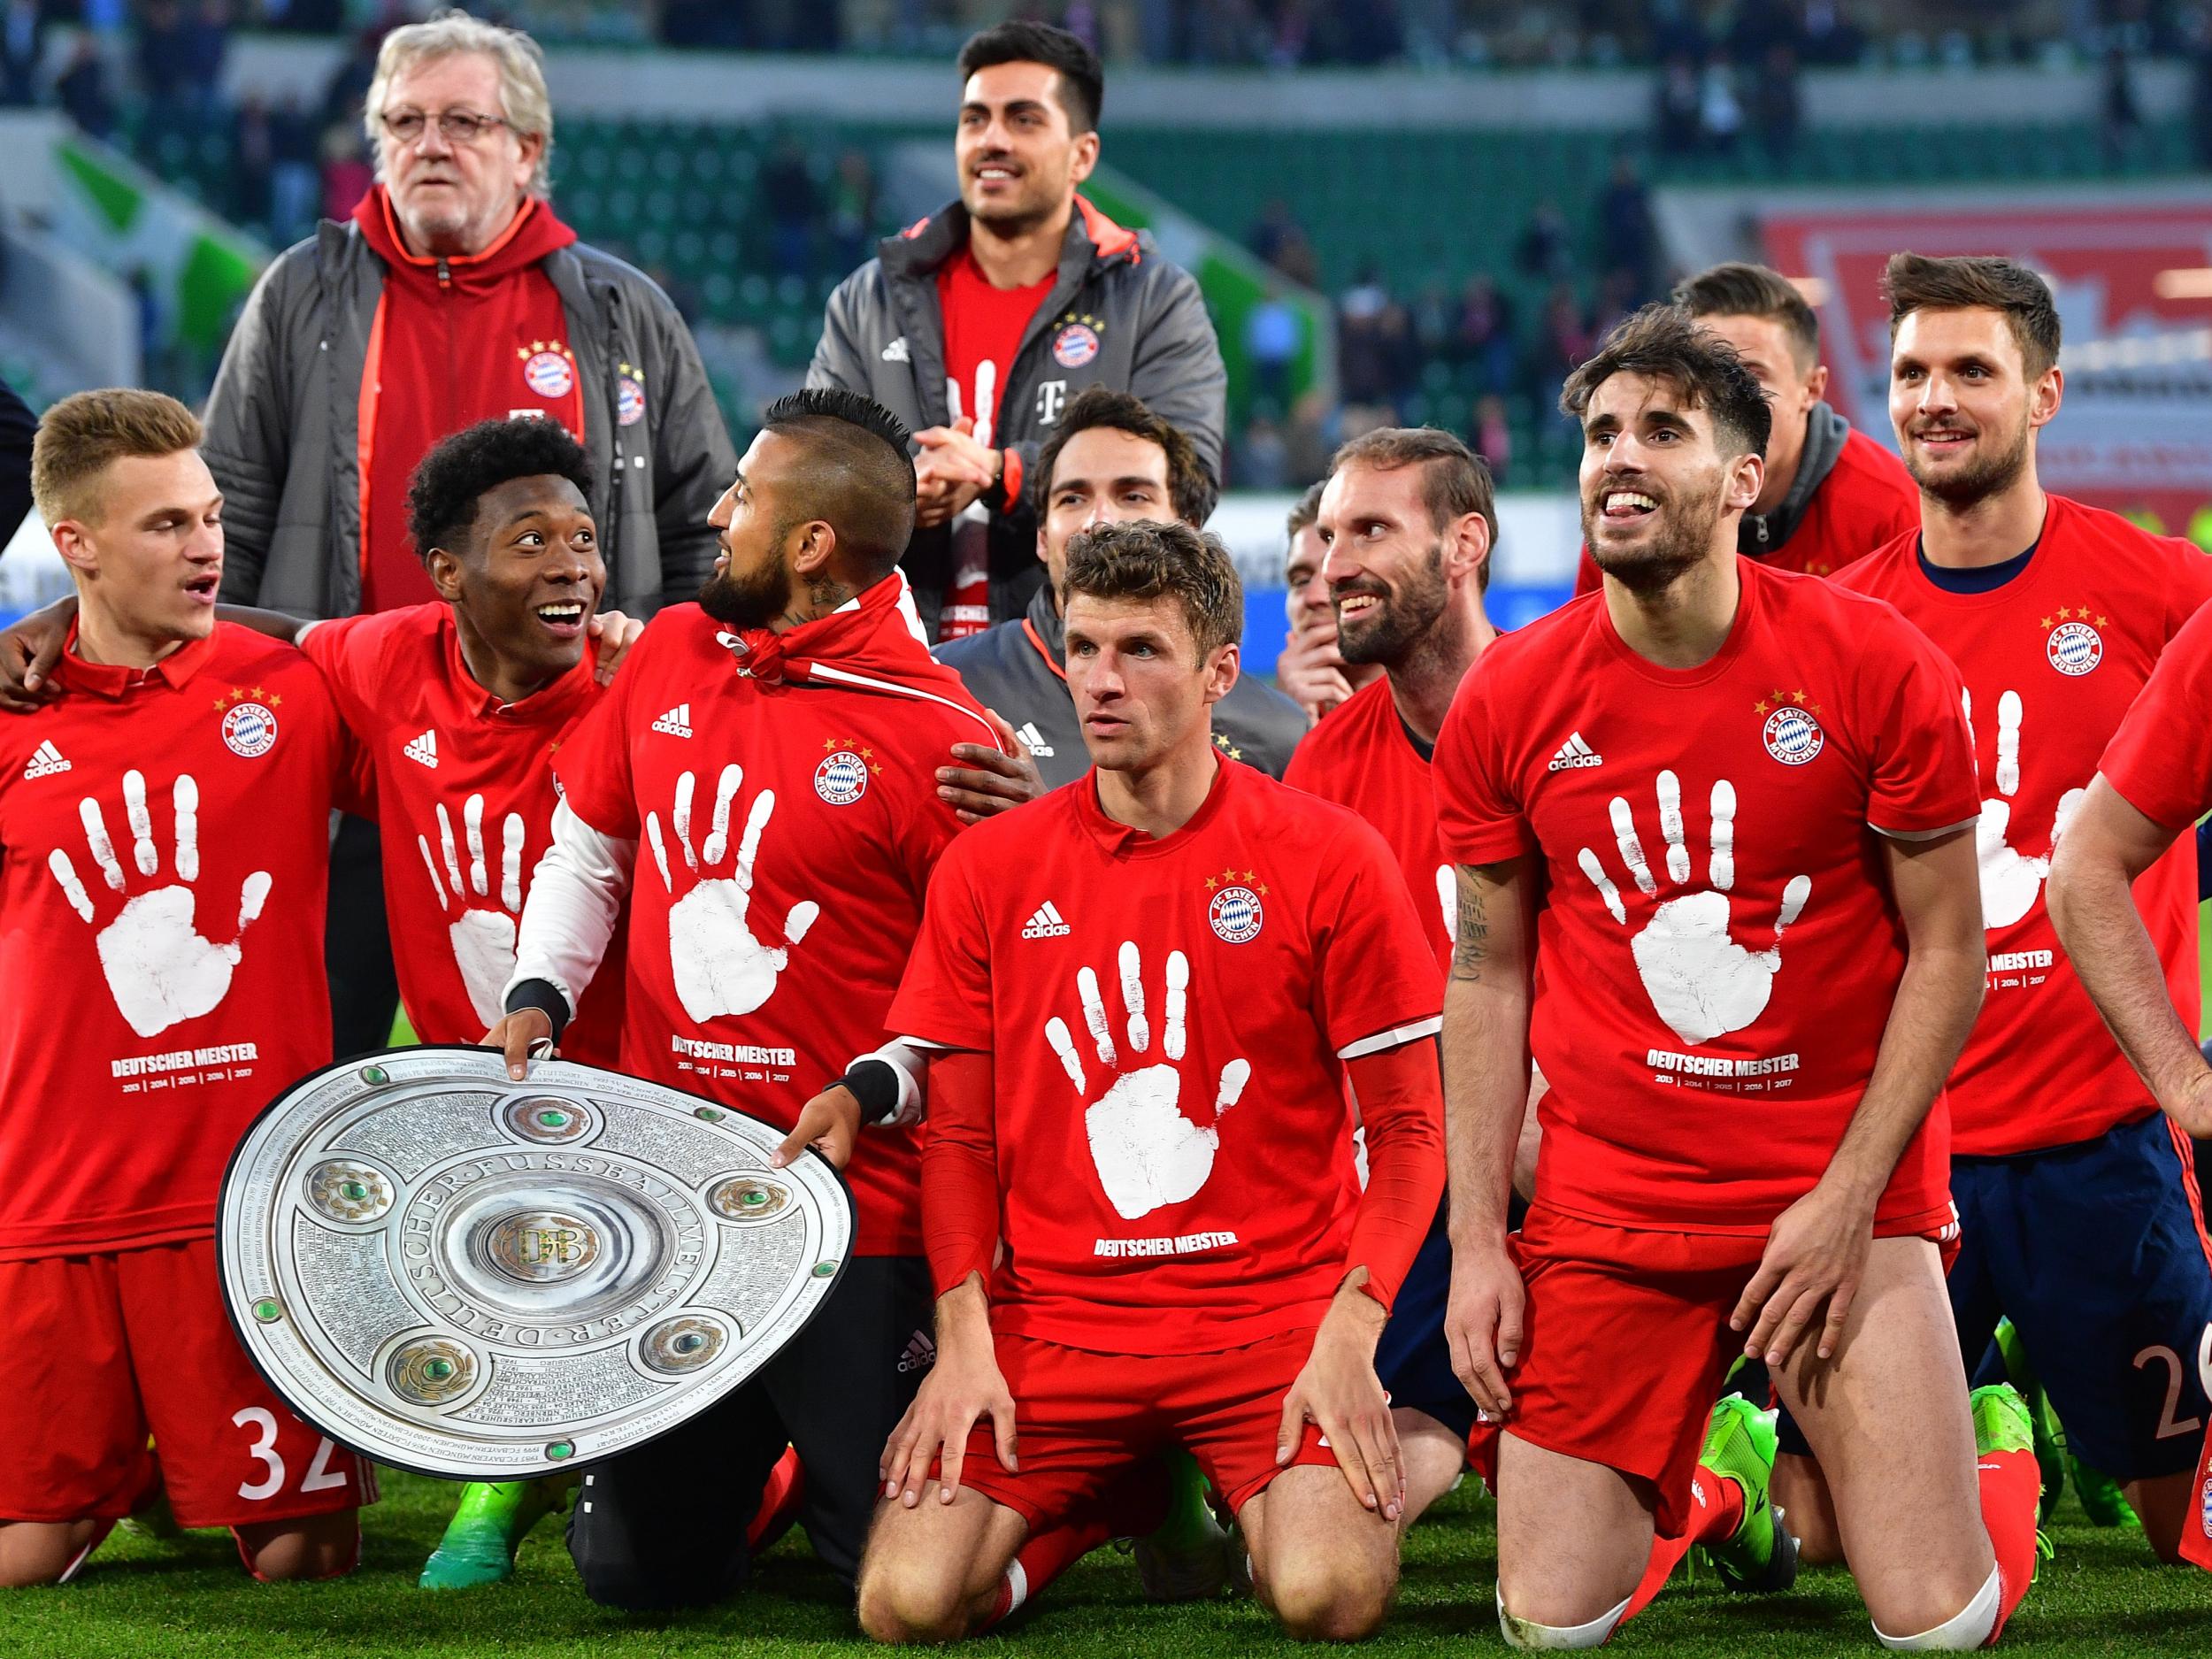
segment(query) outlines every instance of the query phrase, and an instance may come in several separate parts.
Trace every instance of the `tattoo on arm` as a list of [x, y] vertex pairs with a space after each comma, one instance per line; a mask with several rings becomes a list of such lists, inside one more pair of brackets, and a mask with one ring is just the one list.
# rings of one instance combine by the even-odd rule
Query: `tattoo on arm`
[[1489, 930], [1482, 881], [1463, 865], [1458, 872], [1456, 918], [1450, 976], [1453, 979], [1471, 982], [1479, 980], [1481, 966], [1486, 957]]

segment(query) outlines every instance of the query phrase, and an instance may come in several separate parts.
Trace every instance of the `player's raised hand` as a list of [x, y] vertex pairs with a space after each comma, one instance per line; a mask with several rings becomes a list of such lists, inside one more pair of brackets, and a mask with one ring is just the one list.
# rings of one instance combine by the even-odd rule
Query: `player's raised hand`
[[770, 1156], [771, 1167], [784, 1167], [802, 1156], [810, 1147], [823, 1156], [836, 1170], [843, 1171], [853, 1153], [861, 1121], [861, 1104], [841, 1081], [816, 1094], [802, 1109], [792, 1131]]
[[51, 684], [51, 675], [63, 653], [64, 646], [78, 605], [73, 594], [25, 617], [0, 634], [0, 710], [13, 713], [31, 713], [58, 694], [58, 688]]
[[594, 642], [595, 653], [595, 676], [599, 686], [611, 686], [621, 664], [645, 628], [644, 622], [616, 611], [597, 611], [588, 626], [588, 634]]
[[1502, 1240], [1477, 1249], [1455, 1245], [1445, 1327], [1454, 1372], [1479, 1408], [1494, 1420], [1510, 1412], [1513, 1397], [1505, 1374], [1517, 1363], [1523, 1341], [1525, 1291], [1517, 1268]]
[[1744, 1352], [1763, 1358], [1770, 1368], [1785, 1365], [1814, 1322], [1826, 1314], [1817, 1333], [1816, 1354], [1821, 1360], [1832, 1359], [1840, 1348], [1849, 1309], [1863, 1279], [1872, 1236], [1872, 1204], [1823, 1182], [1782, 1213], [1773, 1224], [1760, 1264], [1729, 1318], [1732, 1330], [1748, 1332]]
[[1014, 1402], [995, 1356], [979, 1281], [972, 1277], [939, 1302], [937, 1360], [887, 1441], [879, 1467], [885, 1498], [897, 1498], [908, 1509], [918, 1506], [933, 1462], [938, 1466], [938, 1500], [949, 1505], [956, 1496], [971, 1432], [979, 1418], [991, 1419], [995, 1449], [1000, 1463], [1010, 1473], [1019, 1469]]
[[529, 1059], [547, 1056], [554, 1052], [551, 1020], [542, 1010], [529, 1007], [502, 1017], [480, 1041], [480, 1046], [503, 1050], [511, 1078], [518, 1081], [526, 1079]]
[[1310, 724], [1351, 697], [1354, 692], [1337, 644], [1337, 631], [1333, 619], [1325, 616], [1304, 626], [1294, 630], [1277, 662], [1276, 675], [1281, 690], [1306, 710]]
[[1001, 740], [998, 747], [971, 743], [954, 744], [950, 752], [960, 765], [939, 768], [937, 774], [939, 797], [950, 804], [963, 824], [973, 824], [1034, 799], [1048, 792], [1027, 745], [1020, 740], [1010, 725], [994, 710], [985, 710]]
[[1286, 1394], [1277, 1436], [1276, 1463], [1286, 1466], [1297, 1449], [1307, 1421], [1316, 1424], [1356, 1499], [1368, 1509], [1394, 1523], [1402, 1510], [1404, 1490], [1402, 1459], [1388, 1397], [1375, 1371], [1373, 1356], [1385, 1318], [1383, 1308], [1358, 1288], [1340, 1287], [1316, 1336], [1310, 1358]]

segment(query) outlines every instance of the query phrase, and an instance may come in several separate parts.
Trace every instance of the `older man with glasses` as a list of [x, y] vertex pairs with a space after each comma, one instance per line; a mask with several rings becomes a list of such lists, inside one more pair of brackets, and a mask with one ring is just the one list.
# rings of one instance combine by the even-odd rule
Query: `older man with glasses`
[[[348, 223], [327, 222], [274, 262], [251, 296], [228, 345], [208, 403], [205, 457], [226, 498], [225, 600], [321, 618], [386, 610], [435, 597], [407, 531], [406, 488], [416, 465], [436, 441], [481, 420], [529, 415], [558, 420], [585, 443], [595, 483], [589, 503], [608, 572], [604, 605], [638, 617], [695, 594], [716, 557], [709, 514], [736, 461], [691, 337], [665, 294], [633, 267], [578, 242], [547, 197], [553, 121], [538, 48], [526, 35], [451, 11], [386, 35], [364, 107], [379, 180]], [[334, 853], [328, 947], [338, 1053], [382, 1047], [396, 1007], [373, 825], [347, 819]]]

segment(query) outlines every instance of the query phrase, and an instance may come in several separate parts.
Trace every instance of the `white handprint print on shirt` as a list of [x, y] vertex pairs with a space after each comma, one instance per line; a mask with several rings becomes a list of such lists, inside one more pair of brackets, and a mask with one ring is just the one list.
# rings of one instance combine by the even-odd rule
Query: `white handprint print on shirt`
[[480, 793], [469, 795], [462, 808], [468, 865], [465, 888], [450, 815], [442, 801], [435, 806], [443, 872], [426, 835], [418, 835], [418, 843], [442, 908], [464, 907], [449, 925], [449, 943], [475, 1016], [486, 1028], [497, 1023], [503, 1013], [502, 992], [515, 968], [517, 925], [522, 901], [520, 872], [526, 827], [519, 813], [509, 812], [503, 822], [498, 907], [469, 905], [469, 896], [492, 898], [483, 831], [484, 799]]
[[[1632, 942], [1633, 958], [1656, 1012], [1683, 1041], [1694, 1045], [1743, 1029], [1763, 1012], [1779, 965], [1782, 934], [1801, 915], [1810, 892], [1810, 878], [1798, 874], [1786, 885], [1770, 949], [1753, 953], [1731, 939], [1736, 798], [1732, 783], [1721, 779], [1711, 788], [1709, 887], [1662, 902]], [[1662, 771], [1655, 786], [1669, 880], [1686, 887], [1691, 877], [1678, 779], [1671, 771]], [[1610, 801], [1609, 816], [1620, 856], [1641, 893], [1655, 896], [1658, 891], [1626, 801], [1617, 795]], [[1577, 860], [1617, 924], [1627, 920], [1619, 892], [1593, 849], [1584, 847]]]
[[[228, 944], [208, 941], [196, 931], [195, 887], [199, 872], [197, 782], [186, 773], [177, 778], [173, 787], [174, 884], [134, 894], [96, 937], [96, 950], [117, 1008], [136, 1035], [148, 1037], [211, 1011], [224, 1000], [242, 956], [242, 935], [265, 906], [273, 879], [266, 872], [254, 871], [241, 885], [235, 934]], [[121, 780], [125, 813], [132, 835], [132, 861], [140, 877], [152, 878], [160, 868], [144, 776], [133, 769]], [[120, 895], [127, 882], [98, 801], [88, 795], [79, 804], [88, 849], [109, 889]], [[67, 851], [56, 848], [48, 859], [49, 869], [68, 902], [88, 926], [96, 920], [95, 903]]]
[[[1078, 987], [1083, 1015], [1098, 1062], [1113, 1078], [1104, 1094], [1086, 1107], [1086, 1127], [1094, 1163], [1105, 1194], [1119, 1216], [1131, 1220], [1196, 1194], [1210, 1177], [1219, 1141], [1218, 1120], [1237, 1103], [1250, 1077], [1251, 1064], [1240, 1056], [1225, 1063], [1219, 1075], [1211, 1122], [1202, 1128], [1180, 1110], [1181, 1071], [1187, 1040], [1186, 1008], [1190, 964], [1179, 949], [1166, 958], [1162, 1061], [1126, 1071], [1110, 1030], [1097, 978], [1087, 965], [1078, 972]], [[1125, 1018], [1125, 1035], [1132, 1058], [1148, 1053], [1153, 1040], [1141, 977], [1141, 955], [1135, 942], [1124, 941], [1118, 952], [1119, 981]], [[1056, 1015], [1046, 1022], [1045, 1034], [1080, 1098], [1089, 1094], [1084, 1066], [1067, 1024]]]
[[[2023, 703], [2016, 691], [2006, 690], [1999, 698], [1997, 757], [1994, 777], [1998, 797], [1983, 801], [1975, 834], [1985, 931], [2008, 926], [2021, 920], [2033, 907], [2050, 870], [2056, 841], [2087, 793], [2082, 787], [2067, 790], [2056, 804], [2050, 837], [2053, 853], [2039, 856], [2025, 856], [2009, 844], [2011, 798], [2019, 788]], [[1962, 707], [1970, 730], [1972, 722], [1971, 691], [1962, 692]]]
[[[803, 900], [790, 909], [782, 925], [787, 948], [770, 948], [755, 938], [748, 921], [760, 841], [776, 804], [772, 790], [761, 790], [748, 812], [733, 871], [725, 878], [710, 874], [727, 856], [732, 804], [742, 780], [742, 769], [733, 763], [724, 767], [718, 779], [709, 833], [695, 851], [691, 833], [695, 775], [687, 770], [677, 780], [671, 822], [685, 865], [702, 879], [671, 907], [668, 923], [672, 972], [677, 994], [687, 1015], [695, 1021], [753, 1012], [768, 1000], [788, 962], [789, 947], [801, 943], [819, 915], [819, 906]], [[676, 886], [658, 814], [649, 812], [644, 828], [664, 885], [673, 894]]]

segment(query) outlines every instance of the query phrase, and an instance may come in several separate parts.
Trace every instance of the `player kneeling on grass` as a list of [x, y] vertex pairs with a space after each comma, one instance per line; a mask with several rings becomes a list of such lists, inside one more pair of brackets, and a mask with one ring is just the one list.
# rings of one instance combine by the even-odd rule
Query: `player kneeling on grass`
[[63, 695], [0, 730], [0, 933], [8, 941], [8, 994], [0, 1002], [0, 1393], [8, 1404], [12, 1455], [0, 1463], [0, 1585], [20, 1586], [67, 1579], [112, 1526], [164, 1491], [181, 1525], [231, 1527], [248, 1569], [263, 1579], [336, 1576], [354, 1566], [366, 1470], [288, 1411], [247, 1361], [223, 1309], [212, 1233], [220, 1175], [238, 1138], [273, 1091], [332, 1057], [322, 961], [329, 812], [351, 800], [352, 749], [322, 676], [303, 656], [214, 616], [223, 559], [220, 495], [198, 452], [201, 425], [180, 403], [154, 393], [108, 389], [73, 396], [47, 411], [34, 446], [34, 497], [75, 583], [81, 609], [54, 671]]
[[[1391, 855], [1372, 828], [1215, 751], [1209, 713], [1236, 678], [1242, 595], [1224, 549], [1187, 526], [1138, 522], [1102, 526], [1071, 542], [1063, 588], [1069, 687], [1095, 768], [1080, 780], [961, 837], [941, 862], [890, 1025], [936, 1055], [923, 1192], [937, 1311], [938, 1363], [884, 1451], [885, 1486], [859, 1579], [859, 1620], [885, 1641], [955, 1639], [989, 1619], [1024, 1538], [1097, 1500], [1133, 1463], [1186, 1444], [1241, 1519], [1257, 1592], [1294, 1634], [1350, 1639], [1379, 1625], [1394, 1585], [1402, 1483], [1396, 1436], [1373, 1362], [1378, 1335], [1440, 1193], [1436, 968]], [[1348, 1068], [1366, 1112], [1371, 1180], [1359, 1192], [1342, 1094]]]
[[[597, 607], [606, 575], [588, 503], [590, 467], [583, 449], [557, 421], [520, 419], [481, 423], [434, 445], [412, 476], [409, 531], [442, 597], [436, 602], [321, 623], [242, 607], [218, 607], [219, 618], [299, 645], [321, 669], [373, 772], [400, 987], [415, 1033], [426, 1042], [472, 1043], [498, 1016], [501, 990], [514, 969], [515, 920], [549, 837], [556, 797], [550, 754], [597, 699], [641, 624]], [[570, 1478], [470, 1485], [421, 1581], [430, 1588], [506, 1579], [520, 1540], [575, 1481]], [[27, 691], [50, 675], [77, 608], [66, 599], [11, 632], [0, 654], [0, 683], [28, 652]], [[564, 1041], [570, 1058], [611, 1066], [618, 1056], [622, 986], [618, 979], [595, 988]]]
[[[2032, 1578], [2038, 1477], [2021, 1401], [2001, 1386], [1970, 1401], [1941, 1276], [1941, 1245], [1954, 1237], [1941, 1090], [1981, 1000], [1983, 940], [1972, 831], [1981, 807], [1956, 670], [1891, 608], [1738, 557], [1737, 520], [1759, 495], [1769, 405], [1734, 349], [1677, 311], [1653, 306], [1620, 326], [1569, 380], [1562, 404], [1583, 426], [1582, 521], [1603, 588], [1492, 645], [1458, 692], [1433, 757], [1441, 845], [1459, 864], [1460, 913], [1445, 1016], [1455, 1278], [1447, 1331], [1486, 1422], [1477, 1451], [1496, 1462], [1501, 1628], [1516, 1647], [1594, 1647], [1651, 1597], [1692, 1543], [1715, 1548], [1734, 1584], [1763, 1588], [1789, 1553], [1764, 1491], [1771, 1430], [1728, 1402], [1709, 1432], [1709, 1403], [1733, 1351], [1759, 1354], [1828, 1475], [1852, 1570], [1886, 1646], [1955, 1650], [1991, 1641]], [[1548, 1079], [1534, 1202], [1517, 1235], [1502, 1222], [1532, 1045]]]

